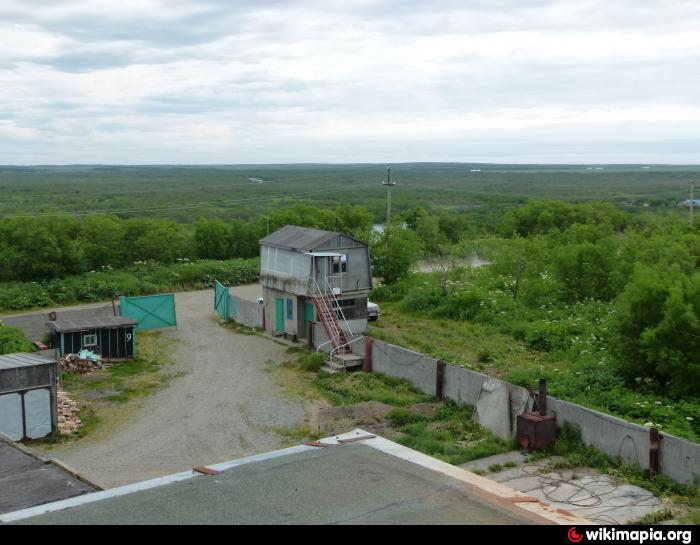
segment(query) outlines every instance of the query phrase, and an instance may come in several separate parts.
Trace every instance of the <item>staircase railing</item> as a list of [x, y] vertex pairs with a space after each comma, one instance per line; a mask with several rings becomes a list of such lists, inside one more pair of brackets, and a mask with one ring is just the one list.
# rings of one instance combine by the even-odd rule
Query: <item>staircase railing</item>
[[[336, 297], [331, 284], [327, 278], [324, 286], [326, 289], [322, 291], [321, 288], [315, 278], [310, 277], [310, 287], [314, 287], [315, 299], [324, 305], [323, 310], [327, 315], [331, 316], [331, 312], [335, 314], [336, 320], [331, 321], [335, 334], [327, 341], [321, 344], [317, 347], [317, 351], [321, 351], [327, 345], [331, 344], [330, 356], [332, 357], [338, 353], [364, 337], [365, 336], [354, 334]], [[343, 338], [344, 336], [347, 342], [334, 347], [334, 340]], [[345, 326], [346, 330], [341, 332], [342, 326], [337, 321], [338, 316]], [[330, 309], [327, 302], [330, 301]], [[348, 337], [351, 340], [347, 341]]]

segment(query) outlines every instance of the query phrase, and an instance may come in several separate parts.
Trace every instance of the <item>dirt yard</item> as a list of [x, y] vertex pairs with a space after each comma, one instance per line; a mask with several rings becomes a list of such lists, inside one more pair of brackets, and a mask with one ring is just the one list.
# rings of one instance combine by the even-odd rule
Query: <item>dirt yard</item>
[[220, 326], [213, 312], [213, 293], [209, 290], [176, 294], [178, 329], [163, 330], [163, 338], [172, 340], [172, 371], [178, 375], [165, 388], [139, 401], [137, 409], [115, 429], [99, 431], [82, 440], [52, 448], [49, 454], [63, 461], [103, 487], [113, 487], [186, 470], [195, 466], [220, 462], [280, 448], [285, 442], [276, 430], [302, 425], [305, 417], [303, 403], [282, 392], [269, 373], [269, 368], [282, 362], [286, 347], [261, 336], [240, 334]]

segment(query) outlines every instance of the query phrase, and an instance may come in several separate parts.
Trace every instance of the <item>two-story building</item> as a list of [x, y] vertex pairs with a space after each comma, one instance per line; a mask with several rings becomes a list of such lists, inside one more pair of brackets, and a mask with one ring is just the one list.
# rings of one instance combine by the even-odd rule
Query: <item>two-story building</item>
[[265, 330], [304, 338], [308, 335], [308, 321], [320, 323], [334, 337], [335, 328], [343, 328], [338, 334], [342, 339], [334, 341], [336, 345], [364, 332], [367, 326], [367, 296], [372, 287], [372, 280], [369, 249], [368, 244], [342, 233], [288, 225], [261, 240], [260, 269], [260, 280], [263, 290], [264, 317]]

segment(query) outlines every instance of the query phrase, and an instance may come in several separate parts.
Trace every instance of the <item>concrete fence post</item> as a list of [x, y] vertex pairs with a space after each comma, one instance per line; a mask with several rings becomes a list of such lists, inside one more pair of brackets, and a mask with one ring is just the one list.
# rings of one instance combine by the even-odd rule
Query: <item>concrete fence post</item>
[[444, 379], [446, 363], [443, 361], [437, 359], [436, 366], [436, 398], [439, 400], [443, 400], [444, 383]]
[[372, 350], [373, 340], [370, 336], [365, 336], [365, 348], [364, 357], [363, 372], [368, 373], [372, 373]]
[[659, 473], [659, 458], [660, 444], [661, 438], [658, 429], [653, 426], [650, 430], [649, 462], [649, 469], [651, 474], [655, 474]]

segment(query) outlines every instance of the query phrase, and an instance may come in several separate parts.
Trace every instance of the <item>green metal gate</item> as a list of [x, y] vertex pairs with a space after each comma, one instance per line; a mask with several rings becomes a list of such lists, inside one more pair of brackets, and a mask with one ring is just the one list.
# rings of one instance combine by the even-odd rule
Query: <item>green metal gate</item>
[[174, 327], [177, 325], [174, 294], [163, 294], [159, 295], [136, 297], [120, 297], [120, 315], [134, 319], [138, 322], [137, 330], [157, 329], [161, 328]]
[[218, 281], [215, 281], [214, 302], [214, 308], [215, 310], [223, 320], [228, 320], [229, 315], [228, 314], [229, 288], [225, 286]]

